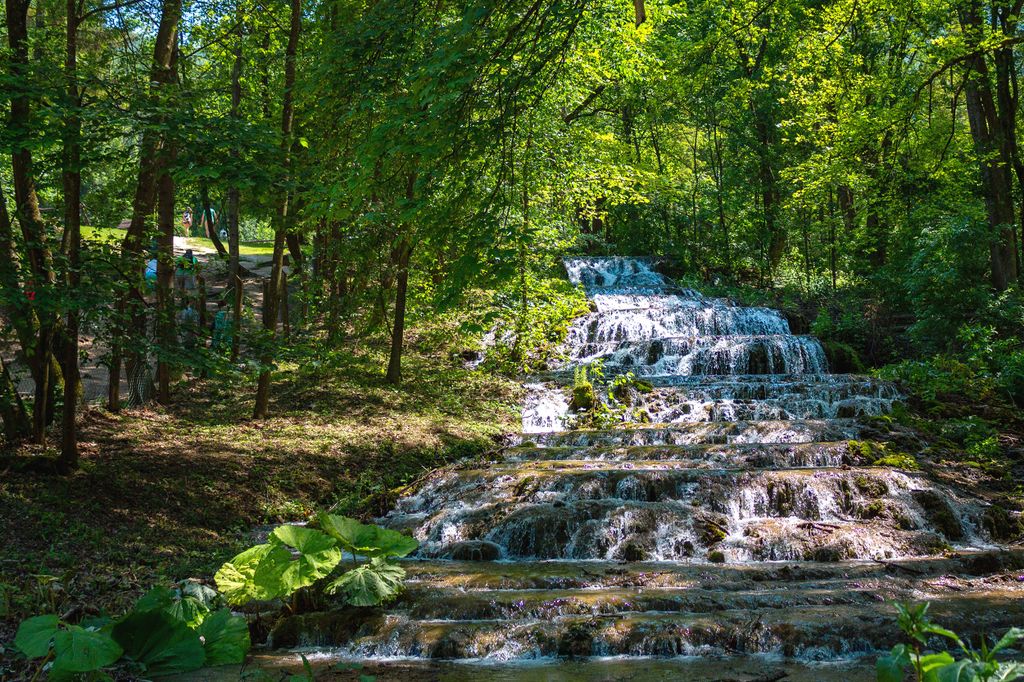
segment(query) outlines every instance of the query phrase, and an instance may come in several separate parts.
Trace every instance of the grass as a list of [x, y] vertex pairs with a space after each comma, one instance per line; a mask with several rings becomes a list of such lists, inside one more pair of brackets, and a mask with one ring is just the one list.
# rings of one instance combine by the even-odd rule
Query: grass
[[418, 353], [413, 347], [404, 362], [405, 384], [397, 389], [381, 379], [382, 357], [366, 351], [337, 353], [343, 360], [286, 364], [275, 376], [271, 419], [251, 421], [252, 382], [198, 381], [179, 385], [172, 405], [112, 413], [91, 409], [82, 419], [82, 469], [65, 479], [33, 472], [30, 464], [46, 453], [26, 448], [0, 462], [0, 643], [10, 638], [18, 621], [30, 614], [78, 608], [122, 612], [149, 586], [194, 577], [209, 580], [218, 566], [250, 542], [253, 529], [262, 525], [304, 518], [315, 510], [333, 507], [339, 512], [370, 517], [389, 508], [398, 488], [439, 465], [495, 446], [496, 437], [516, 429], [519, 390], [514, 382], [466, 370], [448, 358]]
[[[96, 240], [112, 240], [121, 241], [124, 237], [125, 231], [118, 228], [111, 228], [82, 226], [82, 238]], [[270, 257], [273, 253], [273, 245], [269, 242], [240, 241], [239, 246], [239, 256], [252, 256], [256, 257], [265, 256]], [[211, 251], [216, 250], [213, 243], [209, 238], [189, 237], [185, 239], [189, 247], [202, 249]]]

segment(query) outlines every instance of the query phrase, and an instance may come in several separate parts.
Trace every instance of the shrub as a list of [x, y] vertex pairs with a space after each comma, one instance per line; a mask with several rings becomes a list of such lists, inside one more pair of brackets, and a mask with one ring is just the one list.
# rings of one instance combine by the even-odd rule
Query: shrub
[[[932, 622], [927, 615], [929, 604], [908, 605], [895, 603], [899, 626], [909, 639], [909, 644], [896, 644], [888, 655], [878, 659], [876, 667], [878, 682], [903, 682], [909, 669], [917, 682], [1010, 682], [1024, 677], [1024, 663], [997, 660], [995, 656], [1024, 638], [1024, 628], [1012, 628], [989, 647], [982, 637], [980, 650], [974, 649], [955, 633]], [[962, 655], [958, 660], [949, 652], [924, 653], [930, 640], [943, 638], [956, 647]]]

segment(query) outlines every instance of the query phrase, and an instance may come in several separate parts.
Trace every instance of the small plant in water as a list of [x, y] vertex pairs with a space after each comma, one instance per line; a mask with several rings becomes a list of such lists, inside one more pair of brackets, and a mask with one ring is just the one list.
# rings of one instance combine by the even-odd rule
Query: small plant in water
[[[907, 670], [913, 670], [914, 679], [920, 682], [1007, 682], [1024, 678], [1024, 663], [997, 660], [997, 654], [1011, 647], [1024, 637], [1024, 628], [1011, 628], [989, 648], [983, 636], [978, 650], [966, 643], [955, 633], [932, 622], [927, 615], [929, 603], [913, 605], [896, 603], [899, 626], [910, 640], [910, 644], [897, 644], [887, 656], [878, 659], [876, 670], [878, 682], [903, 682]], [[929, 640], [937, 636], [944, 638], [957, 647], [963, 655], [958, 661], [950, 652], [925, 653]]]

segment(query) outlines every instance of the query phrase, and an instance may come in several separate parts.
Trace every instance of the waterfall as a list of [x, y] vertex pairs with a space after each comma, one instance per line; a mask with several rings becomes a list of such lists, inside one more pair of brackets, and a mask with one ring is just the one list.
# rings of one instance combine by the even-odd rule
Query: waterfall
[[[971, 580], [1024, 560], [1024, 553], [1002, 560], [983, 523], [986, 504], [919, 471], [879, 466], [857, 446], [867, 418], [887, 413], [899, 396], [892, 386], [868, 377], [829, 374], [821, 344], [812, 337], [793, 335], [784, 316], [767, 308], [743, 307], [675, 286], [648, 258], [571, 258], [564, 263], [570, 280], [585, 287], [594, 311], [572, 322], [560, 366], [528, 383], [518, 444], [489, 459], [438, 470], [378, 522], [413, 534], [421, 543], [417, 557], [407, 562], [410, 590], [386, 614], [368, 615], [359, 628], [316, 621], [294, 645], [322, 642], [336, 630], [355, 632], [341, 653], [348, 658], [470, 659], [510, 664], [538, 660], [685, 656], [690, 663], [765, 654], [809, 661], [841, 659], [889, 647], [899, 634], [882, 599], [931, 599], [943, 622], [967, 633], [1011, 625], [1024, 619], [1024, 602], [1017, 582]], [[633, 374], [629, 404], [613, 424], [575, 428], [570, 392], [575, 369], [601, 360], [600, 394], [618, 377]], [[576, 668], [543, 679], [605, 679], [600, 669], [587, 678]], [[803, 679], [846, 679], [846, 665], [832, 675], [817, 667]], [[941, 575], [958, 575], [956, 591], [946, 590]], [[626, 668], [620, 677], [633, 679], [639, 668]], [[699, 679], [683, 671], [668, 679]]]

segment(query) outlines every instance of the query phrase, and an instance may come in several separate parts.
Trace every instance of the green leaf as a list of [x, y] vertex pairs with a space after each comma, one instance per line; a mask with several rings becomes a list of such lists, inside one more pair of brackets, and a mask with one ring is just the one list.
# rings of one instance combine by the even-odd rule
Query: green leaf
[[65, 630], [58, 631], [54, 638], [54, 646], [55, 656], [53, 668], [65, 672], [88, 672], [98, 670], [116, 662], [122, 655], [122, 648], [105, 632], [89, 630], [79, 626], [71, 625]]
[[326, 576], [338, 565], [342, 557], [341, 551], [336, 545], [335, 539], [317, 530], [298, 526], [286, 525], [273, 530], [271, 541], [277, 540], [299, 551], [299, 557], [285, 568], [281, 576], [281, 581], [288, 593], [311, 584]]
[[999, 651], [1007, 647], [1011, 646], [1024, 637], [1024, 628], [1020, 628], [1014, 627], [1007, 631], [1003, 636], [991, 649], [990, 654], [994, 654]]
[[27, 619], [20, 624], [14, 639], [15, 647], [30, 659], [45, 657], [49, 651], [51, 641], [58, 630], [59, 624], [59, 618], [55, 615], [41, 615]]
[[947, 652], [939, 652], [941, 653], [923, 655], [919, 657], [918, 662], [921, 668], [922, 672], [927, 673], [930, 671], [955, 663], [955, 659]]
[[244, 617], [232, 615], [229, 609], [224, 608], [208, 616], [198, 628], [198, 633], [202, 638], [206, 656], [205, 665], [210, 666], [243, 663], [251, 645], [248, 625]]
[[140, 598], [136, 603], [133, 610], [138, 613], [168, 609], [174, 604], [176, 597], [175, 592], [169, 588], [157, 586], [153, 588]]
[[336, 538], [352, 553], [368, 557], [404, 557], [416, 550], [419, 544], [415, 539], [396, 531], [362, 523], [347, 517], [321, 513], [318, 518], [320, 524], [324, 531]]
[[115, 640], [123, 648], [125, 656], [144, 665], [148, 674], [156, 676], [194, 670], [204, 666], [205, 656], [203, 645], [196, 632], [164, 611], [152, 611], [141, 613], [131, 612], [115, 625], [112, 633]]
[[283, 594], [283, 587], [281, 577], [291, 561], [290, 552], [279, 544], [268, 543], [253, 547], [244, 551], [222, 566], [215, 576], [215, 581], [229, 603], [239, 604], [254, 600], [272, 599]]
[[975, 679], [975, 675], [972, 669], [972, 662], [966, 660], [959, 661], [933, 671], [927, 677], [928, 682], [973, 682]]
[[375, 556], [370, 562], [343, 574], [326, 587], [327, 592], [333, 594], [340, 590], [344, 591], [348, 603], [354, 606], [376, 606], [395, 597], [400, 593], [405, 575], [404, 568]]
[[902, 644], [894, 646], [889, 655], [879, 658], [876, 663], [876, 673], [878, 682], [903, 682], [904, 678], [904, 670], [911, 662], [907, 647]]
[[198, 627], [209, 612], [209, 609], [201, 602], [193, 597], [185, 596], [175, 602], [165, 610], [168, 614], [192, 628]]

